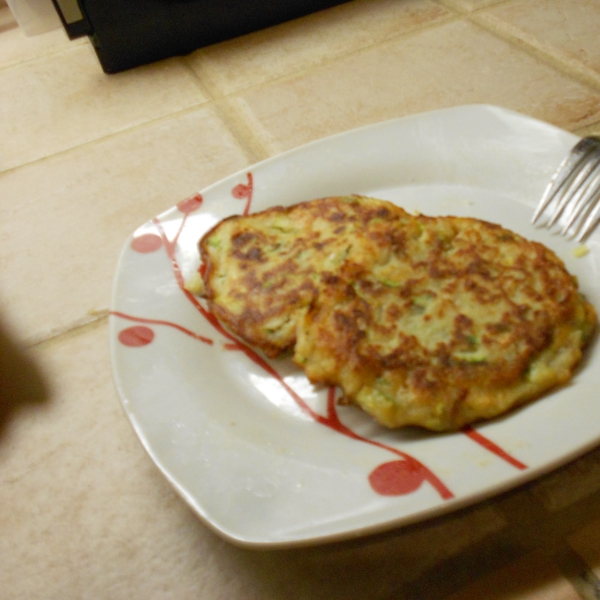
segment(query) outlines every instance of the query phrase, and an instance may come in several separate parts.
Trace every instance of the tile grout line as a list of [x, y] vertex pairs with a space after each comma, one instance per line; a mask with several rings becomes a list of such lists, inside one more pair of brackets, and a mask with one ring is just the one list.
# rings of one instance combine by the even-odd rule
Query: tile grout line
[[[590, 87], [596, 91], [600, 91], [600, 74], [593, 69], [564, 53], [560, 52], [548, 45], [540, 43], [538, 39], [490, 14], [490, 9], [503, 5], [517, 4], [521, 0], [502, 0], [471, 10], [456, 3], [456, 0], [434, 0], [442, 5], [460, 12], [466, 19], [499, 38], [509, 43], [519, 50], [525, 52], [580, 84]], [[588, 134], [585, 130], [600, 122], [600, 118], [591, 118], [578, 124], [574, 132], [583, 131], [583, 135]]]
[[94, 329], [102, 324], [105, 320], [107, 321], [110, 314], [109, 309], [105, 309], [96, 311], [69, 324], [52, 330], [46, 334], [25, 338], [21, 340], [22, 345], [27, 349], [31, 349], [38, 348], [49, 343], [58, 342], [64, 339], [68, 339], [72, 336], [88, 330]]
[[[217, 100], [202, 84], [185, 61], [182, 61], [185, 67], [192, 72], [194, 81], [205, 95], [207, 99], [202, 102], [156, 118], [129, 126], [83, 143], [74, 145], [49, 155], [11, 167], [0, 172], [0, 178], [4, 175], [23, 167], [56, 157], [77, 149], [81, 148], [116, 137], [135, 130], [188, 114], [202, 108], [212, 106], [221, 117], [225, 125], [236, 140], [241, 145], [241, 149], [251, 162], [256, 162], [268, 156], [263, 148], [259, 149], [260, 154], [256, 153], [244, 140], [240, 141], [239, 126], [232, 130], [230, 121]], [[110, 309], [94, 311], [61, 327], [56, 328], [44, 334], [22, 338], [21, 342], [23, 346], [30, 349], [67, 338], [84, 330], [95, 327], [108, 319]], [[182, 59], [186, 57], [177, 57]]]
[[[519, 50], [525, 52], [578, 83], [586, 85], [600, 91], [600, 74], [573, 58], [550, 47], [540, 43], [537, 39], [489, 14], [489, 9], [502, 5], [517, 4], [521, 0], [499, 0], [482, 7], [470, 10], [452, 0], [434, 0], [439, 4], [460, 12], [464, 17], [493, 35], [508, 42]], [[584, 121], [571, 131], [582, 136], [589, 134], [589, 129], [600, 123], [600, 117]]]
[[411, 37], [416, 35], [425, 30], [441, 26], [449, 22], [463, 19], [463, 14], [453, 13], [437, 19], [431, 22], [408, 31], [366, 44], [357, 49], [332, 55], [318, 62], [285, 74], [276, 76], [256, 84], [243, 86], [228, 93], [222, 91], [218, 83], [214, 81], [209, 72], [200, 65], [199, 73], [189, 65], [188, 59], [189, 55], [180, 57], [197, 80], [201, 90], [211, 98], [225, 124], [229, 127], [230, 131], [246, 151], [253, 163], [269, 158], [281, 151], [276, 148], [269, 148], [269, 141], [264, 138], [268, 135], [264, 132], [256, 131], [251, 119], [240, 108], [235, 106], [233, 101], [237, 99], [240, 94], [250, 92], [277, 83], [295, 79], [313, 70], [334, 62], [391, 42], [397, 39]]
[[492, 1], [487, 5], [476, 8], [470, 9], [461, 4], [455, 0], [433, 0], [441, 5], [458, 12], [465, 16], [489, 9], [491, 7], [493, 7], [511, 2], [511, 0], [498, 0]]
[[[351, 50], [336, 53], [326, 57], [319, 61], [297, 69], [291, 72], [275, 76], [259, 83], [247, 85], [236, 88], [229, 92], [224, 92], [220, 91], [218, 84], [211, 79], [209, 74], [203, 70], [202, 76], [209, 79], [211, 87], [213, 86], [219, 96], [226, 98], [234, 97], [242, 93], [254, 91], [272, 84], [292, 80], [302, 76], [314, 70], [348, 57], [354, 56], [368, 50], [385, 45], [399, 39], [413, 37], [424, 31], [436, 28], [444, 25], [450, 22], [463, 20], [465, 16], [453, 10], [454, 14], [438, 18], [426, 24], [417, 26], [412, 29], [378, 40], [372, 42]], [[439, 3], [440, 0], [431, 0]]]
[[[239, 130], [244, 128], [248, 129], [248, 136], [252, 135], [247, 127], [242, 123], [232, 127], [231, 120], [226, 109], [224, 110], [219, 100], [208, 87], [203, 84], [187, 63], [184, 57], [177, 57], [192, 74], [195, 82], [201, 92], [207, 97], [206, 101], [145, 122], [136, 124], [89, 141], [66, 148], [58, 152], [10, 168], [0, 172], [0, 178], [4, 175], [22, 167], [51, 159], [62, 154], [122, 135], [122, 134], [188, 114], [200, 108], [212, 106], [234, 138], [240, 145], [242, 150], [251, 163], [267, 158], [268, 154], [261, 145], [256, 152], [251, 143], [250, 146]], [[109, 309], [101, 309], [79, 318], [66, 325], [54, 329], [44, 334], [23, 338], [22, 343], [25, 347], [31, 349], [49, 343], [63, 339], [99, 325], [107, 319], [110, 313]]]
[[230, 92], [224, 92], [199, 60], [198, 71], [190, 66], [188, 56], [179, 57], [197, 80], [201, 91], [210, 96], [222, 119], [236, 139], [240, 143], [252, 162], [257, 162], [272, 156], [280, 151], [269, 144], [267, 132], [261, 130], [259, 124], [253, 122], [235, 102], [239, 95], [277, 83], [295, 79], [305, 74], [334, 62], [386, 44], [398, 39], [413, 37], [426, 30], [442, 26], [450, 22], [463, 20], [465, 16], [450, 8], [445, 6], [438, 0], [433, 0], [437, 5], [448, 9], [451, 13], [409, 30], [386, 38], [368, 43], [356, 49], [335, 54], [317, 62], [283, 75], [279, 75], [262, 82], [252, 85], [243, 86]]
[[478, 13], [466, 16], [470, 21], [496, 36], [508, 42], [512, 45], [559, 71], [570, 78], [591, 87], [596, 91], [600, 91], [600, 74], [579, 61], [560, 51], [555, 49], [516, 27], [509, 24], [489, 14]]
[[212, 99], [208, 99], [194, 105], [182, 108], [170, 113], [152, 118], [142, 122], [132, 124], [118, 130], [110, 132], [99, 137], [77, 144], [72, 145], [47, 155], [27, 161], [17, 165], [9, 167], [3, 170], [0, 167], [0, 178], [4, 175], [10, 173], [23, 167], [28, 166], [63, 155], [76, 149], [82, 148], [120, 136], [127, 133], [133, 132], [144, 127], [170, 120], [172, 118], [177, 118], [200, 109], [211, 106]]
[[185, 68], [190, 72], [199, 88], [211, 101], [216, 112], [233, 137], [239, 144], [251, 164], [255, 163], [270, 157], [271, 154], [244, 117], [233, 105], [228, 96], [222, 93], [218, 86], [206, 72], [197, 73], [189, 63], [188, 56], [180, 57]]
[[252, 122], [234, 103], [240, 93], [263, 87], [286, 78], [293, 78], [305, 70], [299, 70], [282, 77], [275, 77], [259, 84], [243, 87], [230, 93], [224, 93], [206, 70], [200, 64], [198, 73], [190, 64], [187, 57], [183, 57], [185, 64], [196, 79], [200, 87], [212, 100], [220, 117], [236, 140], [240, 143], [252, 164], [266, 159], [276, 154], [276, 150], [270, 151], [268, 142], [265, 138], [266, 132], [257, 131]]
[[[17, 60], [0, 66], [0, 72], [16, 68], [22, 65], [43, 61], [44, 59], [66, 53], [77, 48], [85, 46], [87, 41], [86, 39], [81, 38], [74, 40], [68, 40], [68, 45], [47, 50], [41, 54], [35, 55], [25, 60]], [[11, 29], [0, 29], [0, 36], [4, 32]]]
[[[484, 14], [488, 8], [511, 3], [515, 0], [500, 0], [490, 5], [472, 10], [454, 4], [453, 0], [433, 0], [437, 5], [455, 12], [433, 22], [382, 40], [371, 43], [354, 50], [330, 56], [317, 63], [254, 85], [250, 85], [236, 89], [229, 93], [223, 92], [207, 71], [201, 68], [199, 74], [188, 64], [189, 68], [198, 80], [203, 90], [211, 96], [223, 119], [230, 128], [236, 139], [248, 146], [250, 158], [260, 160], [271, 156], [276, 150], [269, 151], [269, 142], [261, 138], [260, 133], [255, 131], [253, 125], [239, 108], [234, 106], [232, 100], [241, 93], [245, 93], [275, 83], [297, 78], [308, 72], [338, 60], [346, 58], [402, 38], [410, 38], [425, 30], [432, 29], [457, 21], [469, 21], [519, 50], [534, 57], [578, 82], [600, 91], [600, 75], [575, 60], [560, 56], [538, 44], [518, 30], [500, 22], [495, 27], [493, 18]], [[597, 116], [577, 123], [578, 130], [592, 125], [600, 121]], [[187, 65], [187, 57], [182, 57]]]
[[[382, 46], [399, 39], [412, 37], [426, 30], [433, 29], [455, 21], [469, 21], [520, 50], [555, 68], [569, 77], [600, 91], [600, 75], [578, 61], [544, 47], [522, 32], [503, 23], [487, 15], [483, 15], [489, 8], [511, 3], [516, 0], [501, 0], [489, 5], [471, 10], [455, 4], [453, 0], [431, 0], [439, 6], [448, 9], [454, 13], [407, 31], [367, 44], [356, 49], [327, 57], [321, 61], [289, 73], [271, 78], [266, 81], [237, 88], [228, 93], [221, 91], [217, 83], [212, 80], [209, 73], [203, 71], [199, 77], [191, 66], [189, 68], [209, 91], [214, 100], [222, 107], [225, 101], [228, 106], [225, 110], [226, 115], [236, 114], [235, 120], [243, 123], [246, 129], [252, 129], [240, 113], [226, 99], [276, 83], [298, 78], [304, 74], [338, 60], [359, 54], [373, 48]], [[589, 124], [584, 122], [581, 127]]]

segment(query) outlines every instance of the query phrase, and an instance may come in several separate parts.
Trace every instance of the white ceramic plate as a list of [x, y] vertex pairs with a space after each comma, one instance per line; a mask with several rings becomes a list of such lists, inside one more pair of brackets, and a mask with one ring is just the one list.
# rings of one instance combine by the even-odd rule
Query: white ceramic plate
[[525, 482], [577, 456], [600, 442], [600, 355], [594, 342], [585, 363], [571, 384], [510, 415], [465, 432], [443, 435], [414, 430], [385, 431], [356, 408], [335, 406], [332, 391], [314, 388], [288, 360], [264, 361], [231, 340], [211, 322], [202, 305], [182, 289], [181, 282], [199, 268], [196, 242], [209, 227], [227, 215], [331, 195], [358, 193], [383, 198], [426, 214], [473, 216], [498, 223], [551, 247], [579, 278], [582, 291], [600, 308], [600, 236], [597, 231], [586, 243], [591, 253], [579, 259], [572, 254], [575, 244], [529, 224], [532, 211], [557, 164], [578, 138], [547, 124], [494, 106], [465, 106], [386, 122], [351, 131], [290, 151], [223, 180], [141, 226], [126, 243], [117, 271], [110, 325], [111, 349], [117, 387], [127, 414], [145, 448], [165, 476], [207, 524], [231, 542], [254, 547], [279, 547], [331, 541], [383, 530], [445, 513]]

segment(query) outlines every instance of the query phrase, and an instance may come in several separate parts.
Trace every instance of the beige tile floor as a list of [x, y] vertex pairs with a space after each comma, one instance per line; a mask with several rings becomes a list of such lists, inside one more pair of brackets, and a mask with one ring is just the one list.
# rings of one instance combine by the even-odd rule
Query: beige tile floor
[[320, 137], [376, 121], [459, 104], [485, 102], [515, 109], [581, 134], [600, 129], [600, 2], [585, 0], [358, 0], [281, 26], [113, 76], [103, 74], [87, 39], [69, 42], [61, 30], [26, 38], [0, 0], [0, 312], [6, 327], [42, 372], [47, 391], [41, 394], [35, 376], [16, 377], [19, 358], [0, 352], [0, 553], [0, 599], [59, 599], [201, 598], [209, 600], [296, 599], [551, 599], [600, 598], [600, 449], [531, 485], [447, 517], [358, 541], [304, 549], [262, 552], [234, 548], [205, 528], [164, 481], [145, 454], [124, 417], [113, 388], [108, 353], [107, 314], [115, 265], [125, 237], [141, 223], [196, 191], [260, 159]]

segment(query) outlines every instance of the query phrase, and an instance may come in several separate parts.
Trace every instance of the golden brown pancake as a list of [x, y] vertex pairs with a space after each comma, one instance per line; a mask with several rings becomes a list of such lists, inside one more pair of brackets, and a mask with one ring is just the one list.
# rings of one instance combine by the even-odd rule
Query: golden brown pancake
[[553, 251], [494, 224], [470, 218], [414, 216], [391, 203], [367, 197], [351, 196], [319, 199], [285, 208], [276, 207], [248, 216], [234, 216], [220, 222], [200, 240], [201, 259], [204, 264], [204, 295], [212, 312], [233, 333], [271, 358], [288, 351], [313, 383], [340, 386], [347, 402], [356, 404], [388, 428], [415, 425], [438, 431], [454, 430], [474, 421], [492, 418], [537, 397], [548, 390], [569, 380], [598, 321], [594, 309], [579, 292], [577, 283]]

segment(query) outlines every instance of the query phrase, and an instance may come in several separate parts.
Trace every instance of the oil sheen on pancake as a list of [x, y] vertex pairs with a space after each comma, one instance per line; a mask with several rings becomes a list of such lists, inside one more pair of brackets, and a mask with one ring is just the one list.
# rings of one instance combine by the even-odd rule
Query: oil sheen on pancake
[[389, 202], [361, 196], [323, 198], [286, 207], [276, 207], [247, 216], [235, 216], [221, 221], [200, 240], [201, 259], [204, 264], [203, 293], [212, 312], [231, 332], [272, 359], [288, 352], [313, 383], [341, 387], [346, 402], [358, 405], [380, 423], [391, 428], [414, 425], [437, 431], [450, 431], [479, 420], [493, 418], [527, 402], [570, 379], [598, 322], [595, 310], [578, 291], [577, 281], [553, 252], [498, 225], [471, 218], [416, 216]]

